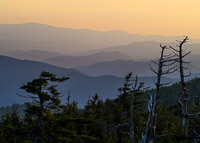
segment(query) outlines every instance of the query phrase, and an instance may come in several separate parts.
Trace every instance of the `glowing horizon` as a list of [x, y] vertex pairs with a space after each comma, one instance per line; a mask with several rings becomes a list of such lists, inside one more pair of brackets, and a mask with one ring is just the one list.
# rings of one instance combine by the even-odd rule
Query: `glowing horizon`
[[124, 31], [135, 34], [148, 35], [155, 35], [178, 36], [187, 35], [192, 38], [200, 38], [200, 27], [199, 29], [200, 21], [200, 1], [196, 0], [192, 0], [188, 1], [184, 0], [170, 0], [166, 1], [154, 0], [143, 0], [139, 1], [133, 0], [126, 0], [122, 1], [118, 0], [53, 0], [0, 0], [1, 3], [0, 8], [0, 24], [16, 24], [32, 22], [51, 25], [59, 27], [71, 28], [78, 29], [89, 29], [99, 31], [106, 31], [117, 30]]

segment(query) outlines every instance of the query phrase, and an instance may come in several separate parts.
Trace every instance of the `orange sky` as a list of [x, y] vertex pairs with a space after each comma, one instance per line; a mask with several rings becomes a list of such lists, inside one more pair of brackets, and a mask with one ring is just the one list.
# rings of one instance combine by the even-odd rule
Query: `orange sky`
[[98, 30], [103, 31], [114, 30], [118, 30], [127, 31], [131, 33], [141, 34], [148, 35], [187, 35], [193, 38], [200, 38], [200, 0], [168, 0], [164, 1], [160, 0], [0, 0], [0, 24], [12, 24], [17, 23], [36, 22], [44, 24], [48, 24], [57, 26], [61, 27], [76, 28], [84, 28]]

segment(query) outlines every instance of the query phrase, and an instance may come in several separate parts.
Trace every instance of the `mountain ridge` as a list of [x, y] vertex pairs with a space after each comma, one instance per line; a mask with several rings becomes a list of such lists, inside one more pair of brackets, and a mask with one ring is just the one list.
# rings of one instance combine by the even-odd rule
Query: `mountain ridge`
[[117, 51], [112, 51], [114, 52], [101, 52], [88, 55], [76, 56], [58, 56], [47, 59], [42, 62], [55, 65], [68, 68], [68, 67], [72, 67], [73, 68], [79, 66], [86, 66], [92, 64], [94, 64], [101, 61], [109, 61], [121, 59], [130, 59], [132, 58], [122, 53]]
[[[70, 94], [72, 100], [78, 101], [80, 107], [83, 107], [87, 101], [88, 97], [98, 93], [104, 101], [107, 98], [115, 98], [118, 94], [117, 89], [121, 87], [123, 83], [124, 78], [114, 76], [110, 75], [96, 77], [92, 77], [74, 69], [68, 69], [47, 64], [39, 62], [27, 60], [20, 60], [12, 58], [5, 56], [0, 56], [0, 67], [2, 67], [0, 71], [0, 93], [1, 91], [0, 105], [3, 106], [10, 105], [14, 103], [23, 103], [29, 100], [16, 96], [16, 93], [24, 95], [28, 94], [18, 88], [37, 77], [38, 77], [39, 73], [45, 70], [46, 71], [56, 74], [59, 78], [60, 77], [66, 76], [71, 78], [64, 83], [58, 84], [58, 88], [62, 95], [66, 95], [67, 95], [70, 90], [71, 96]], [[153, 79], [156, 77], [139, 77], [139, 82], [145, 82], [145, 87], [148, 86], [154, 87]], [[175, 82], [176, 80], [169, 78], [164, 77], [163, 80], [165, 83], [170, 81]], [[62, 102], [66, 102], [66, 96], [62, 98]]]
[[[43, 24], [33, 23], [27, 23], [25, 24], [8, 24], [0, 25], [0, 38], [1, 40], [0, 45], [1, 49], [6, 49], [13, 48], [22, 50], [38, 49], [42, 50], [55, 51], [53, 52], [59, 51], [62, 53], [67, 55], [72, 54], [80, 54], [88, 52], [92, 50], [102, 49], [103, 48], [116, 46], [120, 45], [124, 45], [135, 42], [140, 42], [148, 40], [152, 40], [164, 43], [166, 42], [170, 42], [181, 39], [183, 38], [178, 36], [173, 37], [167, 36], [147, 36], [132, 34], [125, 32], [118, 31], [102, 32], [82, 29], [82, 30], [78, 29], [74, 29], [59, 27], [52, 26]], [[189, 43], [194, 43], [193, 40], [192, 38]], [[200, 44], [200, 40], [195, 40], [198, 41]]]

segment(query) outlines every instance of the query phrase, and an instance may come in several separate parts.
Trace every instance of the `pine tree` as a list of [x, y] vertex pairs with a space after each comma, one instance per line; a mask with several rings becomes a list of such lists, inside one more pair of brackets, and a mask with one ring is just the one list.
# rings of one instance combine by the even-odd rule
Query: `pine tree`
[[55, 74], [52, 74], [48, 72], [43, 71], [39, 76], [39, 77], [27, 83], [28, 84], [22, 86], [21, 89], [23, 89], [31, 95], [24, 96], [20, 95], [18, 95], [23, 97], [32, 99], [32, 103], [26, 103], [26, 107], [27, 107], [25, 111], [26, 116], [29, 120], [33, 118], [36, 122], [36, 127], [33, 127], [32, 131], [31, 132], [32, 134], [29, 140], [31, 140], [33, 142], [37, 142], [40, 140], [45, 140], [49, 138], [50, 137], [45, 137], [45, 121], [43, 120], [46, 113], [52, 109], [55, 109], [59, 105], [61, 101], [60, 102], [59, 96], [60, 94], [56, 88], [57, 85], [52, 84], [55, 82], [62, 82], [69, 79], [68, 77], [57, 78]]

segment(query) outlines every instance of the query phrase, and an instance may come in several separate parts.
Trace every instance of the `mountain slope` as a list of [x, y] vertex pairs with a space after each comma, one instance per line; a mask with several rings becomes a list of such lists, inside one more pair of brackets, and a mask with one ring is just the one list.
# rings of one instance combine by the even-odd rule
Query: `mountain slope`
[[54, 65], [68, 68], [71, 67], [84, 66], [96, 63], [102, 61], [109, 61], [121, 59], [131, 59], [130, 57], [126, 55], [116, 51], [112, 52], [108, 52], [110, 53], [102, 52], [101, 52], [89, 55], [81, 56], [60, 56], [54, 57], [44, 60], [45, 63], [53, 64]]
[[[22, 103], [27, 100], [17, 96], [16, 97], [16, 93], [23, 94], [27, 94], [25, 93], [19, 89], [22, 85], [33, 79], [37, 77], [40, 72], [44, 70], [53, 73], [57, 74], [59, 76], [67, 76], [71, 79], [67, 81], [59, 86], [60, 89], [64, 95], [68, 95], [67, 94], [70, 89], [71, 93], [71, 96], [73, 100], [77, 100], [79, 103], [79, 105], [83, 105], [86, 101], [89, 95], [92, 95], [100, 91], [101, 95], [106, 97], [111, 96], [111, 97], [115, 95], [116, 93], [116, 88], [120, 86], [122, 81], [122, 78], [115, 77], [111, 76], [100, 77], [94, 78], [88, 76], [76, 70], [72, 69], [67, 69], [54, 66], [38, 62], [18, 60], [16, 59], [3, 56], [0, 56], [0, 67], [2, 67], [0, 71], [0, 91], [1, 95], [0, 101], [0, 105], [6, 105], [14, 103], [14, 102], [18, 103]], [[106, 90], [106, 88], [112, 89], [114, 90]], [[102, 83], [108, 83], [106, 84], [102, 85], [104, 84]]]
[[137, 60], [138, 59], [153, 59], [157, 57], [158, 57], [160, 51], [160, 47], [158, 46], [161, 44], [155, 41], [146, 41], [144, 42], [136, 42], [126, 45], [120, 46], [116, 46], [102, 49], [94, 51], [92, 52], [107, 52], [118, 51], [127, 55]]
[[[191, 63], [199, 68], [200, 68], [200, 54], [188, 54], [190, 55], [186, 56], [185, 60], [188, 61], [192, 62]], [[193, 51], [192, 53], [194, 53]]]
[[[136, 74], [141, 77], [146, 76], [152, 76], [156, 75], [150, 70], [149, 64], [150, 65], [155, 69], [157, 69], [156, 65], [153, 62], [149, 61], [142, 61], [124, 60], [116, 60], [112, 61], [108, 61], [100, 62], [87, 66], [84, 66], [76, 67], [76, 69], [88, 75], [93, 76], [112, 75], [122, 77], [127, 74], [127, 73], [132, 72], [135, 74]], [[200, 68], [197, 67], [191, 64], [186, 64], [188, 65], [183, 65], [190, 69], [191, 73], [196, 73], [200, 72]], [[179, 76], [177, 72], [176, 73], [168, 75], [164, 75], [168, 77], [178, 78]]]
[[[64, 103], [69, 90], [70, 91], [72, 100], [75, 100], [79, 102], [79, 107], [83, 107], [87, 100], [89, 95], [92, 96], [97, 92], [104, 99], [108, 97], [113, 98], [117, 96], [117, 89], [122, 86], [123, 82], [123, 78], [118, 77], [114, 76], [107, 76], [91, 77], [84, 74], [76, 70], [72, 69], [67, 69], [38, 62], [23, 60], [19, 60], [12, 58], [4, 56], [0, 56], [0, 68], [1, 66], [0, 75], [0, 106], [6, 105], [10, 105], [14, 103], [22, 103], [28, 100], [21, 97], [16, 96], [16, 93], [25, 95], [24, 91], [19, 89], [22, 85], [33, 79], [37, 77], [40, 72], [44, 70], [56, 74], [60, 77], [61, 76], [67, 76], [71, 78], [67, 81], [58, 85], [58, 87], [62, 94], [62, 95], [66, 95], [61, 99]], [[154, 86], [153, 81], [154, 77], [145, 77], [143, 78], [139, 78], [139, 81], [144, 81], [146, 86]], [[168, 78], [163, 78], [163, 82], [167, 82], [171, 81], [173, 82], [175, 80]]]
[[5, 52], [3, 55], [9, 56], [15, 58], [25, 60], [27, 60], [42, 61], [53, 57], [62, 56], [62, 54], [56, 52], [52, 52], [40, 50], [30, 50], [26, 51], [18, 50], [12, 50], [14, 51]]
[[[135, 60], [146, 60], [158, 58], [160, 54], [161, 49], [160, 47], [160, 43], [156, 41], [145, 41], [143, 42], [135, 42], [127, 45], [117, 46], [110, 47], [97, 50], [90, 51], [90, 53], [103, 52], [109, 52], [118, 51], [129, 56], [130, 57]], [[200, 45], [199, 43], [193, 44], [189, 41], [190, 44], [188, 44], [184, 45], [183, 49], [186, 51], [193, 51], [190, 53], [195, 54], [200, 54], [200, 48], [199, 50]], [[161, 45], [170, 45], [176, 48], [177, 43], [164, 43]], [[165, 53], [168, 53], [172, 50], [166, 50]]]
[[100, 62], [87, 66], [76, 67], [76, 69], [77, 69], [82, 72], [92, 76], [110, 75], [118, 76], [122, 77], [128, 73], [131, 72], [138, 75], [139, 76], [152, 76], [154, 75], [150, 69], [148, 65], [152, 63], [148, 61], [141, 61], [123, 60], [113, 60], [115, 61], [110, 61]]

